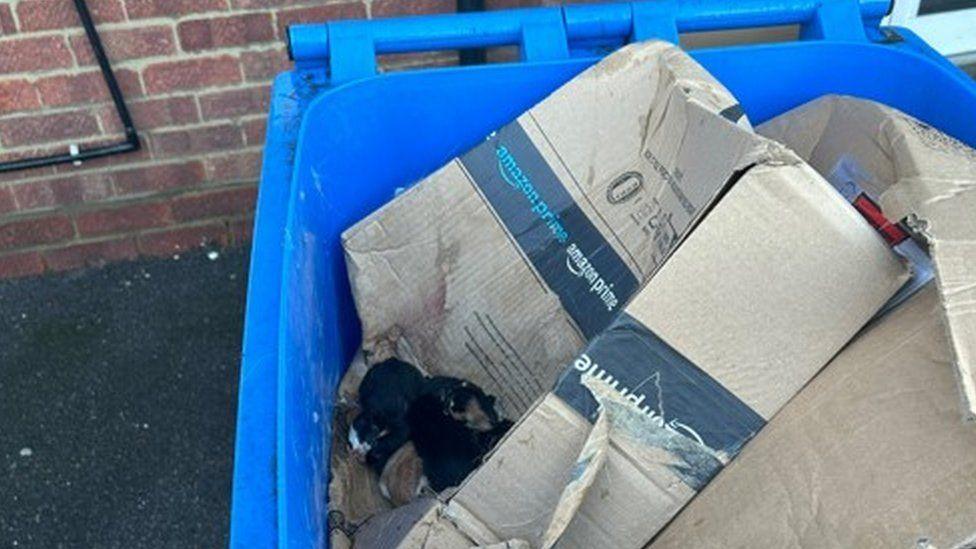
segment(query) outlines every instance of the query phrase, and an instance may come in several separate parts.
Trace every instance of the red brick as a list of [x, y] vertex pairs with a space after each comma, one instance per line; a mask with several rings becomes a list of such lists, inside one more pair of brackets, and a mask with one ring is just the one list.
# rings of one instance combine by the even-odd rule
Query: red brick
[[[86, 104], [110, 101], [111, 97], [101, 71], [92, 71], [83, 73], [58, 75], [38, 79], [35, 84], [43, 103], [47, 106], [62, 106], [76, 104]], [[114, 69], [116, 80], [126, 100], [144, 96], [138, 73], [130, 69]]]
[[93, 136], [99, 133], [98, 123], [91, 113], [77, 111], [56, 114], [22, 117], [0, 121], [0, 142], [7, 146], [15, 146], [26, 145]]
[[135, 259], [138, 255], [136, 243], [133, 237], [119, 239], [76, 244], [63, 248], [43, 252], [43, 258], [49, 269], [56, 271], [61, 271], [85, 267], [102, 266], [108, 262]]
[[211, 156], [206, 159], [207, 181], [212, 182], [226, 182], [257, 181], [260, 171], [262, 156], [260, 152], [244, 152], [230, 154], [223, 156]]
[[[106, 83], [100, 71], [92, 71], [83, 73], [53, 76], [38, 79], [35, 84], [43, 103], [47, 106], [60, 106], [84, 103], [102, 102], [111, 100]], [[138, 73], [130, 69], [115, 69], [116, 80], [123, 94], [126, 99], [141, 97], [143, 93]]]
[[242, 122], [242, 126], [244, 134], [245, 142], [246, 146], [258, 146], [263, 144], [266, 136], [267, 120], [263, 115], [262, 117]]
[[308, 0], [230, 0], [232, 8], [241, 9], [248, 9], [271, 8], [279, 9], [288, 6], [292, 6], [313, 3]]
[[0, 39], [0, 73], [32, 72], [51, 69], [71, 67], [74, 63], [66, 42], [62, 36], [43, 36], [41, 37], [21, 37]]
[[[171, 28], [167, 26], [152, 26], [127, 29], [119, 29], [100, 31], [101, 38], [108, 57], [114, 62], [148, 57], [172, 55], [176, 51], [174, 34]], [[92, 65], [96, 64], [89, 42], [84, 34], [77, 34], [70, 37], [71, 46], [76, 55], [79, 65]]]
[[249, 82], [266, 82], [272, 79], [276, 74], [292, 69], [292, 63], [288, 58], [285, 47], [262, 51], [250, 51], [242, 53], [241, 62], [244, 71], [245, 79]]
[[130, 19], [167, 16], [176, 17], [199, 13], [215, 11], [227, 11], [227, 0], [127, 0], [126, 5]]
[[229, 56], [198, 59], [158, 63], [151, 65], [143, 70], [143, 79], [148, 93], [154, 94], [238, 83], [241, 81], [241, 71], [237, 59]]
[[117, 82], [126, 100], [142, 97], [144, 93], [139, 75], [137, 71], [130, 69], [113, 69]]
[[30, 110], [41, 106], [33, 84], [25, 80], [10, 80], [8, 81], [0, 81], [0, 114]]
[[232, 245], [241, 245], [250, 242], [253, 238], [253, 230], [254, 220], [253, 216], [246, 216], [240, 220], [234, 220], [230, 222], [229, 227], [232, 239], [230, 243]]
[[[111, 101], [111, 97], [101, 72], [95, 71], [70, 75], [60, 75], [37, 79], [33, 87], [40, 96], [42, 102], [45, 106], [56, 107], [71, 105], [107, 103]], [[139, 78], [138, 73], [129, 69], [117, 69], [115, 73], [117, 82], [129, 108], [132, 104], [131, 100], [144, 96]], [[115, 119], [117, 117], [113, 103], [107, 106], [111, 110]]]
[[[145, 130], [182, 125], [199, 122], [198, 110], [194, 99], [188, 96], [157, 99], [149, 99], [133, 102], [128, 105], [135, 126], [141, 130]], [[113, 104], [102, 108], [99, 114], [106, 133], [121, 133], [123, 129]]]
[[42, 274], [44, 270], [44, 263], [39, 253], [35, 252], [26, 252], [22, 253], [17, 253], [0, 256], [0, 278], [10, 278]]
[[[53, 167], [55, 174], [72, 175], [81, 172], [89, 172], [101, 169], [116, 168], [124, 164], [150, 160], [151, 156], [147, 147], [143, 146], [137, 150], [86, 160], [77, 166], [73, 163], [67, 164], [60, 164]], [[86, 140], [84, 144], [86, 148], [120, 143], [123, 135], [115, 134], [92, 140]], [[65, 147], [63, 145], [57, 148], [56, 152], [64, 152]], [[139, 137], [144, 140], [144, 136]]]
[[0, 36], [13, 34], [17, 32], [17, 26], [12, 14], [12, 10], [8, 4], [0, 4]]
[[[36, 155], [44, 155], [45, 151], [36, 148], [32, 150], [22, 150], [10, 152], [0, 146], [0, 162], [7, 162], [27, 157], [25, 155], [35, 156]], [[7, 177], [13, 175], [12, 180], [19, 181], [35, 175], [34, 170], [26, 172], [22, 171], [4, 172], [0, 172], [1, 181], [8, 181], [12, 179]], [[38, 171], [44, 171], [42, 169]]]
[[171, 205], [174, 219], [178, 221], [190, 221], [208, 218], [244, 214], [254, 211], [256, 196], [256, 186], [248, 186], [243, 188], [239, 187], [192, 195], [182, 196], [174, 200]]
[[83, 236], [91, 236], [132, 231], [165, 226], [172, 223], [172, 216], [168, 203], [161, 203], [138, 204], [78, 214], [76, 218], [76, 224], [79, 234]]
[[74, 75], [62, 75], [42, 78], [37, 81], [36, 85], [42, 101], [47, 106], [61, 106], [80, 103], [88, 103], [109, 98], [106, 86], [101, 73], [96, 71]]
[[[139, 156], [137, 152], [86, 160], [78, 165], [71, 163], [59, 164], [24, 170], [5, 172], [0, 172], [0, 185], [4, 182], [19, 183], [59, 174], [66, 175], [73, 175], [82, 171], [86, 171], [95, 166], [110, 163], [116, 166]], [[9, 151], [0, 146], [0, 162], [68, 153], [69, 148], [67, 144], [59, 143], [24, 147]], [[79, 145], [84, 148], [89, 148], [119, 143], [119, 136], [101, 136], [88, 139], [79, 140]]]
[[119, 195], [125, 195], [149, 192], [156, 192], [169, 189], [194, 186], [204, 181], [204, 168], [202, 163], [198, 161], [147, 166], [119, 171], [113, 174], [116, 191]]
[[0, 189], [0, 215], [16, 210], [16, 204], [13, 197], [13, 193], [9, 186], [2, 186]]
[[267, 85], [249, 88], [229, 90], [199, 96], [201, 112], [205, 120], [233, 118], [251, 114], [258, 114], [267, 113], [270, 101], [270, 89]]
[[222, 245], [228, 243], [228, 230], [225, 223], [213, 223], [200, 226], [185, 227], [164, 231], [140, 234], [138, 238], [139, 249], [143, 253], [151, 255], [169, 255], [175, 253], [215, 244]]
[[[31, 169], [5, 172], [0, 172], [0, 184], [10, 182], [20, 182], [30, 178], [47, 176], [53, 174], [54, 170], [53, 166], [45, 166]], [[0, 162], [4, 162], [36, 156], [32, 151], [19, 150], [15, 152], [10, 152], [0, 151]]]
[[20, 210], [28, 211], [55, 207], [59, 202], [55, 195], [55, 190], [49, 181], [25, 182], [13, 187], [9, 190], [16, 198]]
[[[125, 13], [121, 5], [127, 0], [87, 0], [87, 4], [94, 20], [96, 23], [119, 22], [125, 20]], [[46, 2], [49, 0], [38, 0], [41, 2]], [[22, 0], [20, 5], [24, 4]]]
[[365, 5], [361, 2], [343, 2], [299, 8], [286, 9], [277, 11], [278, 36], [285, 37], [285, 27], [299, 23], [319, 23], [334, 20], [356, 18], [362, 18], [366, 17]]
[[51, 216], [10, 222], [0, 224], [0, 250], [12, 249], [66, 240], [74, 236], [74, 228], [69, 218], [63, 215], [55, 215]]
[[375, 0], [372, 5], [371, 13], [374, 18], [404, 15], [413, 15], [439, 13], [451, 13], [455, 11], [456, 7], [456, 0], [413, 0], [409, 1], [397, 0]]
[[243, 146], [243, 137], [239, 128], [231, 124], [222, 124], [217, 126], [199, 127], [159, 132], [152, 135], [152, 146], [155, 157], [172, 157], [217, 151], [235, 149]]
[[[21, 0], [17, 6], [17, 14], [22, 32], [67, 28], [81, 26], [80, 20], [73, 5], [62, 2], [53, 2], [49, 0]], [[96, 23], [118, 22], [124, 20], [125, 16], [120, 0], [90, 0], [87, 4]]]
[[95, 173], [79, 174], [44, 180], [26, 182], [12, 186], [11, 190], [16, 200], [19, 210], [24, 211], [55, 207], [102, 200], [111, 197], [113, 193], [110, 178], [108, 174], [97, 172]]
[[192, 51], [246, 45], [271, 41], [275, 36], [271, 13], [251, 13], [224, 17], [214, 17], [180, 22], [177, 27], [177, 31], [182, 48], [186, 51]]
[[[46, 166], [31, 169], [5, 172], [0, 172], [0, 184], [8, 182], [20, 182], [30, 178], [41, 177], [55, 173], [53, 166]], [[36, 156], [29, 151], [19, 150], [15, 152], [10, 152], [0, 151], [0, 162], [3, 162]]]

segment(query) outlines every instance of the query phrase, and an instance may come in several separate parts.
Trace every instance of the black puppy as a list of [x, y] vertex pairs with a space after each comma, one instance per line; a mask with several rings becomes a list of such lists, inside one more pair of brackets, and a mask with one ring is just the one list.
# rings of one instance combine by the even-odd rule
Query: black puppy
[[360, 413], [354, 420], [349, 432], [348, 441], [354, 454], [373, 468], [377, 473], [381, 473], [387, 461], [410, 437], [407, 415], [409, 407], [424, 390], [426, 379], [418, 369], [408, 363], [395, 359], [389, 359], [370, 368], [360, 385], [359, 394]]
[[494, 406], [494, 397], [487, 395], [476, 385], [456, 378], [438, 376], [428, 380], [426, 392], [415, 400], [408, 413], [408, 421], [412, 440], [417, 452], [423, 463], [423, 471], [430, 487], [437, 492], [458, 484], [477, 467], [484, 456], [512, 424], [506, 420], [500, 421]]
[[445, 409], [443, 402], [433, 393], [420, 396], [409, 409], [408, 418], [412, 440], [423, 465], [423, 471], [430, 487], [438, 492], [446, 488], [459, 484], [477, 465], [482, 453], [482, 447], [479, 441], [478, 432], [469, 429], [463, 422], [456, 419]]
[[486, 432], [495, 428], [499, 421], [499, 416], [495, 407], [496, 400], [494, 396], [488, 395], [478, 386], [470, 382], [457, 378], [446, 376], [433, 376], [426, 382], [424, 393], [436, 396], [450, 416], [463, 423], [470, 429], [480, 432]]

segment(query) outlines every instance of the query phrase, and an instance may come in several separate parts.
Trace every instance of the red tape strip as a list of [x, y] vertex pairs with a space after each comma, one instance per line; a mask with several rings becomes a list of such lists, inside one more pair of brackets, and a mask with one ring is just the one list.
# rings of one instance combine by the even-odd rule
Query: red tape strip
[[854, 199], [853, 205], [862, 215], [883, 237], [889, 245], [894, 246], [909, 238], [909, 234], [897, 224], [891, 223], [885, 216], [877, 204], [864, 194], [861, 194]]

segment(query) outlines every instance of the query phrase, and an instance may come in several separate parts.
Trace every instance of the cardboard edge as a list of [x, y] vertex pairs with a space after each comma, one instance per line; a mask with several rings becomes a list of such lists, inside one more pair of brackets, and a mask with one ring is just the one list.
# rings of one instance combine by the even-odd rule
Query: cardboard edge
[[[880, 103], [848, 95], [828, 94], [798, 106], [759, 126], [757, 132], [773, 139], [788, 136], [804, 149], [799, 154], [814, 155], [829, 127], [850, 108], [868, 111], [879, 123], [874, 140], [890, 154], [893, 146], [885, 136], [892, 132], [897, 138], [918, 147], [923, 147], [923, 138], [916, 132], [911, 131], [910, 126], [931, 127], [902, 111]], [[940, 261], [953, 258], [937, 257], [938, 252], [930, 253], [934, 264], [943, 324], [952, 352], [962, 418], [965, 422], [976, 423], [976, 366], [972, 363], [976, 354], [976, 337], [967, 330], [955, 327], [951, 318], [953, 308], [958, 307], [945, 284], [945, 267], [940, 268]], [[960, 192], [971, 193], [976, 192], [969, 180], [960, 180], [955, 192], [941, 197], [922, 183], [933, 178], [898, 177], [877, 199], [894, 218], [907, 218], [909, 228], [916, 238], [933, 250], [946, 240], [937, 237], [927, 230], [933, 220], [923, 212], [921, 206], [955, 198]], [[913, 159], [892, 158], [894, 168], [913, 165]], [[969, 147], [933, 128], [935, 132], [961, 147]], [[959, 242], [976, 244], [976, 239]]]

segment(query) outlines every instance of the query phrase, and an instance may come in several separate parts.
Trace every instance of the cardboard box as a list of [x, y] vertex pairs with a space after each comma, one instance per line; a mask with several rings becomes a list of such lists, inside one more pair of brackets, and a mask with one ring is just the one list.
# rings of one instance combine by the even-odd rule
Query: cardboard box
[[940, 297], [931, 285], [854, 340], [817, 378], [780, 412], [726, 469], [662, 532], [651, 546], [655, 549], [695, 547], [702, 548], [764, 547], [953, 548], [972, 547], [976, 538], [976, 429], [959, 420], [951, 350], [942, 323]]
[[863, 196], [878, 204], [883, 214], [892, 222], [891, 231], [903, 230], [914, 235], [927, 246], [934, 266], [966, 414], [970, 420], [976, 417], [976, 252], [976, 151], [931, 127], [894, 109], [870, 101], [842, 96], [827, 96], [788, 112], [760, 126], [757, 131], [789, 146], [853, 200]]
[[363, 348], [374, 362], [405, 339], [414, 360], [433, 373], [467, 377], [499, 397], [504, 414], [517, 419], [548, 388], [585, 342], [603, 330], [685, 236], [725, 186], [748, 166], [776, 158], [783, 150], [753, 135], [735, 99], [683, 51], [667, 43], [651, 42], [628, 45], [587, 70], [470, 151], [458, 157], [343, 234], [352, 289], [363, 328]]
[[[627, 46], [579, 75], [544, 101], [350, 229], [343, 236], [353, 293], [362, 323], [368, 364], [395, 354], [431, 372], [471, 379], [499, 398], [503, 415], [516, 420], [546, 391], [591, 335], [600, 331], [681, 240], [730, 180], [755, 162], [773, 160], [783, 149], [754, 135], [734, 98], [686, 54], [669, 44], [652, 42]], [[378, 490], [375, 475], [346, 455], [347, 404], [352, 403], [365, 366], [351, 369], [343, 381], [336, 415], [329, 496], [330, 516], [343, 527], [332, 528], [334, 544], [350, 542], [345, 532], [390, 507]]]
[[478, 545], [520, 540], [532, 547], [634, 547], [642, 547], [731, 459], [752, 436], [842, 348], [908, 278], [907, 269], [876, 232], [828, 183], [795, 157], [789, 162], [755, 165], [744, 173], [702, 222], [607, 330], [596, 337], [566, 370], [553, 391], [539, 402], [446, 503], [440, 513]]

